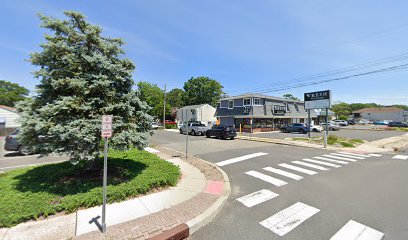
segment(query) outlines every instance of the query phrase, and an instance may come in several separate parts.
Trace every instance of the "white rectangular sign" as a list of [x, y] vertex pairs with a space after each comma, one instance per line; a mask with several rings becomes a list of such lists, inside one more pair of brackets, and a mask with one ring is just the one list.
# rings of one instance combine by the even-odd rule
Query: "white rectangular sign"
[[101, 133], [102, 137], [106, 137], [108, 138], [112, 136], [112, 115], [103, 115], [102, 118], [102, 129]]
[[329, 90], [325, 90], [327, 91], [322, 91], [306, 93], [304, 95], [304, 100], [305, 108], [306, 110], [311, 109], [327, 109], [331, 107], [331, 91]]

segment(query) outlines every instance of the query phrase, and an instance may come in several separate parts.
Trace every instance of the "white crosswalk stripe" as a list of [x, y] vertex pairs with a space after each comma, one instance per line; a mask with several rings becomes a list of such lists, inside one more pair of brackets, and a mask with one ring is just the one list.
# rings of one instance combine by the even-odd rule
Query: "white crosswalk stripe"
[[300, 202], [298, 202], [293, 205], [287, 208], [260, 222], [261, 225], [270, 230], [279, 236], [283, 236], [314, 215], [320, 211], [319, 209], [312, 207]]
[[290, 178], [297, 180], [303, 179], [303, 177], [286, 171], [283, 171], [283, 170], [270, 167], [267, 167], [263, 168], [264, 170], [277, 174]]
[[337, 156], [329, 155], [323, 155], [323, 157], [333, 158], [336, 159], [348, 161], [352, 162], [356, 162], [358, 160], [354, 159], [341, 157]]
[[311, 162], [323, 165], [332, 167], [339, 168], [342, 166], [340, 165], [339, 165], [331, 163], [321, 161], [310, 159], [303, 159], [301, 160]]
[[279, 194], [278, 194], [266, 189], [262, 189], [262, 190], [255, 192], [239, 198], [237, 199], [235, 199], [248, 207], [252, 207], [259, 204], [279, 196]]
[[240, 157], [234, 158], [227, 160], [226, 160], [216, 163], [216, 165], [220, 166], [224, 166], [230, 164], [239, 162], [253, 158], [265, 155], [269, 154], [268, 153], [258, 152], [260, 153], [256, 153], [245, 155]]
[[303, 162], [299, 161], [292, 161], [292, 163], [296, 163], [296, 164], [312, 168], [324, 171], [330, 170], [329, 169], [324, 167], [313, 164]]
[[362, 160], [366, 158], [365, 157], [361, 157], [349, 155], [338, 153], [331, 153], [329, 154], [334, 155], [342, 157], [350, 158], [354, 159], [358, 159]]
[[287, 168], [293, 170], [308, 174], [308, 175], [312, 175], [317, 174], [317, 172], [310, 170], [302, 168], [287, 164], [283, 163], [277, 165], [279, 165], [279, 166]]
[[328, 161], [342, 164], [348, 164], [349, 162], [342, 161], [338, 160], [331, 159], [323, 157], [312, 157], [316, 159]]
[[408, 156], [406, 155], [396, 155], [392, 158], [394, 159], [407, 160], [408, 158]]
[[330, 240], [380, 240], [384, 237], [384, 233], [352, 220], [349, 220], [335, 235], [330, 238]]
[[347, 152], [340, 152], [338, 153], [346, 154], [354, 156], [365, 157], [370, 157], [372, 156], [366, 155], [353, 153]]
[[368, 154], [369, 156], [376, 157], [380, 157], [383, 155], [381, 154], [376, 154], [370, 153], [372, 154]]
[[287, 182], [281, 180], [270, 176], [265, 174], [260, 173], [252, 170], [253, 171], [244, 172], [247, 174], [254, 177], [270, 183], [274, 185], [279, 187], [287, 184]]

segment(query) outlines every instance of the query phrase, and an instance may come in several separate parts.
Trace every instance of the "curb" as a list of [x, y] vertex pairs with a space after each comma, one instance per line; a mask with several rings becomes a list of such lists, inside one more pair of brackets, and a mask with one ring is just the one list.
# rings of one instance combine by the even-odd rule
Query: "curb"
[[[160, 234], [153, 237], [149, 238], [149, 240], [182, 240], [186, 238], [194, 233], [202, 227], [210, 223], [219, 212], [225, 203], [229, 196], [231, 192], [230, 184], [228, 176], [223, 170], [214, 164], [210, 162], [204, 160], [193, 156], [189, 156], [189, 157], [197, 159], [206, 163], [212, 166], [222, 173], [224, 180], [224, 190], [222, 194], [210, 207], [198, 216], [185, 223], [179, 225]], [[168, 150], [182, 154], [181, 152], [166, 147], [162, 147]]]

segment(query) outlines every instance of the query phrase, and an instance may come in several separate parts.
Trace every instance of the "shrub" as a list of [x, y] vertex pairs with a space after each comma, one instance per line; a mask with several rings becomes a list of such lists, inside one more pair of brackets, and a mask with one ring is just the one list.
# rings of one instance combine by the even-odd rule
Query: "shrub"
[[340, 144], [344, 147], [354, 147], [354, 145], [352, 143], [348, 142], [341, 141]]

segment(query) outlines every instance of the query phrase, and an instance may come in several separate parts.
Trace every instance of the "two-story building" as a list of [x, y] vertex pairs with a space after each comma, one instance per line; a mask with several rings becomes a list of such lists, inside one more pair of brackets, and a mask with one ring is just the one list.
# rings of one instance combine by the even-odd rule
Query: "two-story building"
[[[281, 126], [296, 123], [307, 123], [308, 114], [304, 107], [304, 102], [259, 94], [245, 94], [237, 96], [224, 98], [220, 100], [215, 115], [220, 123], [230, 126], [235, 126], [237, 129], [241, 127], [244, 131], [251, 131], [256, 132], [277, 130]], [[311, 111], [311, 118], [317, 118], [315, 111]]]

